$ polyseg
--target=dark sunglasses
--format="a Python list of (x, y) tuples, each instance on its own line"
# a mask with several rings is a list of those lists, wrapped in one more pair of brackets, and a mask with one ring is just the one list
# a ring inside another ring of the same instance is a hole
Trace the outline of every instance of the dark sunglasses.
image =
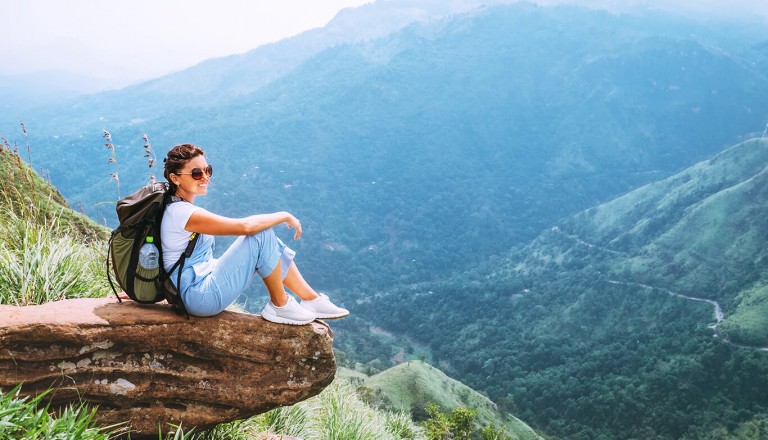
[(203, 170), (194, 167), (190, 173), (172, 173), (178, 175), (187, 175), (185, 174), (191, 175), (194, 180), (202, 180), (204, 172), (208, 177), (212, 177), (213, 170), (211, 165), (209, 165)]

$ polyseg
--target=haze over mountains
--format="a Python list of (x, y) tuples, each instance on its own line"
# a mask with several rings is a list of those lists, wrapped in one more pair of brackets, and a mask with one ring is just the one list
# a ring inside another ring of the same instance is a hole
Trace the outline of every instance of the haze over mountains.
[[(102, 129), (109, 129), (118, 145), (122, 188), (136, 188), (146, 179), (139, 137), (146, 132), (160, 154), (171, 144), (189, 140), (208, 148), (218, 170), (208, 207), (239, 214), (288, 208), (315, 223), (308, 226), (318, 240), (298, 243), (312, 267), (350, 266), (355, 284), (372, 279), (383, 285), (442, 276), (530, 239), (553, 221), (675, 171), (763, 128), (768, 99), (760, 48), (762, 28), (742, 28), (742, 38), (730, 35), (731, 25), (700, 24), (662, 16), (617, 15), (569, 7), (544, 8), (529, 3), (491, 7), (409, 27), (382, 38), (331, 47), (294, 64), (283, 59), (303, 45), (300, 38), (256, 50), (236, 60), (219, 59), (174, 76), (175, 89), (162, 88), (163, 79), (119, 91), (95, 95), (25, 116), (27, 126), (36, 127), (35, 140), (53, 158), (77, 158), (74, 170), (66, 161), (38, 161), (75, 206), (82, 203), (86, 212), (97, 219), (107, 214), (94, 211), (115, 194), (99, 138)], [(346, 284), (323, 269), (314, 274), (328, 289)], [(201, 77), (227, 87), (205, 89)], [(252, 65), (264, 65), (278, 77), (270, 78)], [(233, 211), (227, 197), (238, 200)]]
[[(141, 135), (147, 132), (158, 155), (177, 142), (193, 142), (205, 147), (217, 173), (209, 196), (198, 201), (210, 209), (233, 216), (286, 209), (303, 219), (305, 236), (291, 245), (299, 250), (307, 279), (350, 304), (354, 317), (339, 324), (339, 347), (365, 361), (386, 362), (400, 350), (418, 351), (544, 432), (569, 438), (692, 438), (766, 415), (766, 358), (753, 350), (740, 351), (711, 337), (712, 310), (706, 304), (670, 295), (668, 291), (719, 302), (727, 317), (716, 332), (744, 345), (763, 344), (768, 328), (759, 316), (764, 307), (764, 196), (765, 142), (740, 142), (763, 133), (768, 116), (768, 29), (749, 21), (692, 20), (656, 11), (616, 13), (567, 6), (547, 7), (529, 3), (492, 5), (462, 11), (450, 10), (466, 3), (381, 2), (345, 12), (327, 27), (240, 55), (208, 61), (182, 72), (117, 91), (90, 95), (24, 115), (34, 149), (34, 166), (49, 169), (54, 184), (93, 219), (113, 221), (104, 202), (116, 200), (116, 188), (108, 174), (118, 170), (124, 196), (148, 179)], [(117, 146), (118, 168), (109, 166), (100, 135), (109, 129)], [(397, 334), (394, 341), (368, 333), (371, 322)]]

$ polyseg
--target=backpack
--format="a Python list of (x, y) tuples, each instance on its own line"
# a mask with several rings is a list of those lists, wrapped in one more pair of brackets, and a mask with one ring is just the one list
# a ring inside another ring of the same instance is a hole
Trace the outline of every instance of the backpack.
[[(107, 274), (109, 282), (119, 302), (122, 302), (110, 275), (110, 260), (114, 277), (118, 284), (133, 301), (144, 304), (151, 304), (166, 300), (176, 312), (186, 314), (186, 310), (182, 301), (180, 293), (181, 269), (179, 269), (176, 286), (170, 281), (170, 275), (178, 266), (183, 267), (184, 261), (192, 254), (199, 235), (193, 232), (185, 251), (169, 272), (164, 271), (160, 228), (164, 211), (168, 204), (183, 200), (170, 194), (166, 182), (155, 182), (118, 201), (116, 209), (119, 222), (119, 226), (113, 231), (109, 240), (107, 262)], [(158, 251), (160, 263), (157, 268), (149, 270), (139, 266), (139, 250), (150, 236)]]

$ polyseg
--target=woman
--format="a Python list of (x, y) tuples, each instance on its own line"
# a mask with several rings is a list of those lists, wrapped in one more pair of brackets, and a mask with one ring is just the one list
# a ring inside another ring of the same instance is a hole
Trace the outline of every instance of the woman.
[[(254, 215), (243, 218), (230, 218), (221, 216), (194, 205), (195, 197), (206, 194), (213, 170), (206, 160), (203, 149), (191, 144), (182, 144), (172, 148), (165, 159), (164, 174), (175, 201), (167, 206), (161, 223), (162, 250), (165, 269), (170, 270), (186, 248), (193, 232), (200, 236), (192, 254), (186, 261), (181, 276), (181, 295), (188, 313), (198, 316), (212, 316), (226, 309), (250, 283), (257, 274), (261, 277), (269, 293), (270, 300), (261, 312), (263, 318), (273, 322), (298, 325), (308, 323), (318, 318), (327, 319), (339, 318), (348, 315), (348, 311), (333, 304), (326, 295), (317, 293), (304, 279), (293, 260), (295, 253), (276, 236), (272, 228), (283, 223), (295, 230), (294, 239), (299, 239), (302, 232), (300, 221), (288, 212)], [(239, 236), (219, 259), (212, 258), (215, 235), (231, 235)], [(285, 292), (285, 286), (302, 299), (300, 303)], [(177, 279), (175, 270), (171, 275), (172, 281)]]

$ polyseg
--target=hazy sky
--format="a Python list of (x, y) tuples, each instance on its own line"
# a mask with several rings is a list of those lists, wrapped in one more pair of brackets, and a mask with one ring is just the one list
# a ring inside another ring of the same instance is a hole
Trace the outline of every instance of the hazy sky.
[[(63, 70), (99, 78), (108, 78), (112, 86), (145, 80), (188, 67), (208, 58), (246, 52), (261, 45), (279, 40), (328, 23), (341, 8), (359, 6), (372, 0), (0, 0), (3, 36), (0, 40), (0, 74), (22, 74), (44, 70)], [(541, 4), (572, 3), (610, 9), (623, 9), (630, 5), (641, 5), (687, 12), (768, 16), (768, 0), (533, 0)], [(477, 0), (443, 0), (458, 3), (483, 3)], [(420, 0), (427, 3), (439, 0)], [(504, 0), (487, 0), (492, 3)]]
[(0, 0), (3, 34), (0, 43), (0, 74), (14, 74), (50, 69), (61, 69), (87, 75), (128, 80), (143, 79), (182, 69), (208, 58), (239, 53), (324, 25), (342, 8), (358, 6), (372, 0), (65, 0)]

